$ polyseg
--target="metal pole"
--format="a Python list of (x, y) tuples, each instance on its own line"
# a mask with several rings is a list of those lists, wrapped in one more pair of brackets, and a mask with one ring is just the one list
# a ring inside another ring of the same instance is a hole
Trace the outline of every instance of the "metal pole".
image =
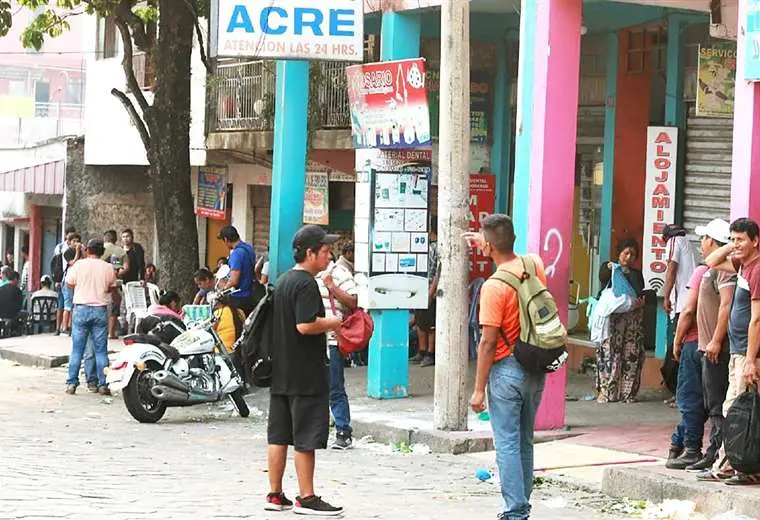
[(441, 21), (441, 61), (439, 170), (438, 185), (438, 206), (439, 256), (442, 266), (437, 297), (436, 358), (434, 419), (437, 430), (467, 430), (467, 405), (466, 382), (468, 362), (468, 300), (467, 295), (468, 265), (468, 250), (461, 236), (467, 230), (469, 221), (470, 95), (469, 24), (469, 0), (447, 0), (442, 2)]

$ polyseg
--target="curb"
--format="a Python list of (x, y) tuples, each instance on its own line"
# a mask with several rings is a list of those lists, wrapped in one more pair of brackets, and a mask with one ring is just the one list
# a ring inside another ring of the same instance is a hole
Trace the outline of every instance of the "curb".
[(18, 350), (12, 347), (4, 348), (0, 347), (0, 358), (21, 364), (22, 365), (49, 369), (61, 366), (69, 362), (69, 355), (53, 356), (37, 354), (32, 354)]
[[(433, 453), (447, 453), (456, 455), (460, 454), (490, 451), (494, 450), (493, 439), (490, 432), (477, 431), (447, 431), (400, 427), (382, 422), (365, 420), (353, 417), (351, 423), (355, 437), (371, 436), (377, 442), (387, 443), (426, 444)], [(544, 432), (537, 432), (535, 439), (536, 443), (556, 441), (575, 436), (576, 435), (565, 430), (556, 430)]]
[(654, 470), (635, 468), (606, 468), (602, 481), (602, 492), (615, 497), (650, 501), (658, 504), (670, 499), (693, 501), (696, 505), (696, 510), (710, 516), (722, 514), (730, 510), (754, 518), (760, 510), (760, 494), (756, 493), (757, 487), (732, 487), (719, 483), (705, 483), (694, 480), (686, 480), (682, 476), (692, 474), (678, 473), (680, 478)]

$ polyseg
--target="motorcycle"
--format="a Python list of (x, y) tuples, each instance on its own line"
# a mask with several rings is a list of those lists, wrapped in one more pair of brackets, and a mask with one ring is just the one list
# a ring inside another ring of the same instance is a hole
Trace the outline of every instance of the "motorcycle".
[[(107, 374), (107, 382), (111, 390), (122, 390), (124, 403), (130, 414), (140, 423), (155, 423), (163, 417), (168, 407), (188, 406), (230, 399), (241, 417), (248, 417), (249, 409), (243, 397), (245, 385), (224, 345), (215, 330), (217, 318), (213, 316), (207, 319), (192, 323), (183, 331), (177, 324), (170, 321), (159, 322), (146, 334), (131, 334), (124, 338), (125, 347), (111, 364)], [(233, 288), (217, 292), (220, 297), (234, 293)], [(225, 275), (221, 271), (217, 276), (220, 281)]]

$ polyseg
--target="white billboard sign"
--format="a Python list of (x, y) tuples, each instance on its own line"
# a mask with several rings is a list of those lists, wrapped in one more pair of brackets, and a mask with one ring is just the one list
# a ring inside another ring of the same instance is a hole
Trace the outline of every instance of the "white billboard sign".
[(647, 131), (647, 151), (644, 218), (644, 230), (642, 252), (642, 269), (646, 286), (657, 291), (658, 296), (662, 296), (667, 268), (666, 243), (662, 238), (662, 230), (666, 225), (674, 223), (678, 150), (678, 127), (649, 127)]
[(212, 4), (211, 29), (211, 56), (234, 57), (363, 62), (363, 0), (321, 0), (317, 2), (310, 0), (215, 0)]

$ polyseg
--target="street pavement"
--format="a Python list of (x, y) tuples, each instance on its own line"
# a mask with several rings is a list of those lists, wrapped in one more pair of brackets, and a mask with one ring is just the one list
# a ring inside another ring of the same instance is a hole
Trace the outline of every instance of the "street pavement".
[[(64, 395), (65, 370), (24, 367), (8, 361), (0, 361), (0, 519), (102, 518), (117, 519), (251, 518), (273, 519), (294, 517), (292, 513), (265, 513), (261, 507), (268, 488), (266, 469), (266, 419), (260, 408), (253, 408), (249, 419), (239, 418), (227, 404), (170, 409), (157, 425), (141, 425), (130, 417), (118, 395), (108, 399), (88, 392), (81, 385), (76, 396)], [(500, 508), (499, 488), (495, 482), (480, 482), (473, 476), (477, 467), (494, 468), (493, 457), (428, 454), (423, 450), (393, 450), (390, 446), (363, 440), (354, 450), (318, 452), (316, 490), (328, 501), (345, 507), (345, 519), (466, 519), (495, 518)], [(574, 490), (549, 483), (534, 493), (534, 519), (622, 519), (618, 503), (595, 492)], [(285, 491), (291, 498), (298, 493), (292, 460), (286, 473)]]

